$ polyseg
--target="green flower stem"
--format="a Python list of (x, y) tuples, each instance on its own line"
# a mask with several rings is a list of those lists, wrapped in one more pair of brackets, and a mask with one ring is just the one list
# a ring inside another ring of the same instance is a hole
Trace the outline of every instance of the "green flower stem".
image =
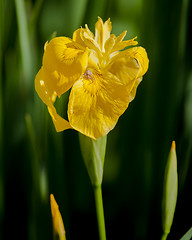
[(98, 227), (100, 240), (106, 240), (106, 238), (105, 223), (104, 216), (103, 203), (102, 194), (101, 185), (97, 186), (95, 186), (93, 187), (94, 191), (95, 198), (96, 210), (98, 223)]
[(101, 188), (103, 177), (103, 168), (104, 164), (106, 147), (107, 141), (107, 136), (105, 136), (96, 140), (94, 140), (81, 134), (79, 134), (80, 145), (83, 159), (89, 175), (94, 192), (95, 199), (96, 209), (98, 224), (98, 228), (99, 232), (100, 240), (106, 240), (105, 226), (104, 213), (103, 207), (102, 192)]
[(161, 238), (161, 240), (166, 240), (168, 235), (168, 233), (164, 233)]

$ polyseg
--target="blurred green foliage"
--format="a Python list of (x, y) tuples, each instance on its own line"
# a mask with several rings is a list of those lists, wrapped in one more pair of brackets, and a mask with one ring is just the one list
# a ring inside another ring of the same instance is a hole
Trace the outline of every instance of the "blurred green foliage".
[[(109, 133), (104, 171), (103, 194), (107, 236), (109, 240), (116, 239), (160, 239), (162, 231), (161, 222), (161, 203), (164, 171), (169, 150), (172, 140), (176, 140), (178, 157), (179, 195), (173, 225), (168, 240), (179, 239), (191, 226), (192, 198), (191, 193), (192, 169), (191, 156), (192, 144), (192, 43), (191, 25), (192, 2), (188, 0), (155, 1), (151, 0), (45, 0), (0, 0), (0, 239), (26, 239), (33, 240), (52, 239), (52, 227), (49, 200), (49, 194), (53, 193), (60, 207), (66, 229), (67, 239), (85, 239), (94, 240), (98, 239), (94, 200), (92, 189), (80, 152), (77, 132), (73, 130), (68, 130), (62, 133), (56, 133), (46, 107), (38, 97), (34, 89), (34, 78), (41, 65), (44, 43), (56, 32), (58, 37), (62, 35), (71, 37), (74, 30), (87, 23), (92, 32), (98, 15), (106, 21), (110, 16), (113, 26), (112, 32), (117, 35), (124, 30), (128, 31), (127, 38), (138, 36), (139, 45), (143, 46), (148, 52), (150, 63), (149, 69), (138, 89), (136, 98), (131, 104), (113, 131)], [(67, 96), (62, 96), (59, 108), (62, 113), (67, 107)]]

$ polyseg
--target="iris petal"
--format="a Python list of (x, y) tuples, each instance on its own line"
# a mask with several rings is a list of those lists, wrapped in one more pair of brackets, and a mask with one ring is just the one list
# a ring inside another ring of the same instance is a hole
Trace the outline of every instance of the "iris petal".
[(112, 74), (108, 72), (103, 72), (93, 69), (88, 69), (82, 77), (73, 85), (70, 96), (69, 100), (68, 109), (68, 116), (70, 123), (73, 128), (90, 137), (96, 139), (107, 134), (111, 129), (113, 129), (118, 120), (119, 116), (125, 111), (128, 106), (129, 100), (129, 95), (126, 89), (122, 83)]
[(66, 129), (71, 128), (71, 127), (68, 121), (67, 121), (57, 114), (56, 110), (53, 104), (55, 102), (56, 98), (56, 94), (54, 90), (48, 87), (50, 86), (46, 83), (50, 81), (50, 76), (45, 72), (43, 67), (42, 67), (36, 76), (35, 81), (35, 89), (39, 96), (42, 100), (48, 107), (49, 112), (51, 116), (56, 129), (58, 132)]
[(58, 115), (54, 106), (52, 105), (50, 106), (48, 106), (48, 110), (50, 115), (51, 115), (56, 131), (59, 132), (63, 131), (72, 127), (70, 125), (69, 122), (64, 119), (59, 115)]
[(116, 75), (120, 76), (126, 74), (127, 78), (122, 78), (120, 79), (124, 82), (130, 82), (131, 79), (132, 81), (134, 77), (138, 78), (144, 75), (146, 72), (148, 68), (149, 61), (145, 49), (141, 47), (134, 47), (121, 52), (120, 52), (113, 57), (111, 58), (108, 69)]
[(134, 86), (133, 84), (132, 89), (130, 92), (129, 98), (129, 102), (130, 102), (135, 98), (136, 92), (138, 86), (142, 80), (142, 77), (139, 77), (141, 78), (137, 78), (134, 82)]
[(136, 41), (135, 40), (137, 37), (134, 38), (129, 40), (123, 41), (119, 41), (118, 36), (115, 43), (115, 44), (112, 50), (112, 52), (115, 52), (123, 49), (127, 47), (136, 45), (139, 43)]
[(83, 48), (86, 48), (86, 44), (84, 42), (81, 37), (82, 35), (82, 29), (80, 28), (76, 30), (73, 34), (73, 41), (80, 44), (81, 45), (85, 47)]
[(45, 70), (52, 76), (52, 80), (55, 79), (50, 84), (55, 91), (56, 91), (59, 96), (68, 90), (86, 69), (88, 61), (88, 49), (84, 50), (83, 46), (79, 44), (74, 42), (70, 39), (65, 37), (58, 37), (53, 39), (47, 44), (43, 59), (43, 65)]
[(110, 18), (106, 21), (105, 22), (103, 25), (104, 33), (103, 39), (104, 45), (106, 41), (110, 36), (110, 32), (111, 34), (112, 27), (111, 23)]
[(112, 60), (111, 59), (112, 63), (109, 67), (108, 70), (109, 71), (118, 77), (121, 81), (126, 87), (130, 94), (130, 100), (131, 102), (134, 98), (136, 93), (136, 90), (138, 86), (142, 79), (142, 77), (146, 72), (148, 68), (149, 61), (145, 49), (141, 47), (134, 47), (115, 55)]
[(37, 74), (35, 80), (35, 89), (39, 96), (46, 105), (50, 105), (53, 104), (52, 97), (54, 94), (54, 90), (47, 84), (49, 76), (50, 75), (46, 75), (46, 74), (43, 67), (41, 67), (41, 68)]
[(124, 51), (119, 52), (119, 54), (115, 55), (111, 61), (115, 61), (121, 58), (122, 57), (135, 59), (137, 62), (139, 66), (139, 72), (137, 77), (139, 77), (143, 76), (146, 72), (148, 68), (149, 62), (149, 60), (145, 49), (141, 47), (134, 47), (129, 49), (128, 49)]
[(128, 84), (132, 81), (136, 79), (139, 71), (139, 66), (137, 62), (133, 57), (127, 56), (123, 56), (118, 58), (114, 61), (108, 69), (108, 71), (109, 71), (119, 78), (124, 85)]
[(98, 19), (98, 20), (95, 26), (95, 39), (98, 44), (100, 48), (100, 50), (104, 52), (104, 45), (106, 41), (110, 36), (111, 28), (112, 30), (110, 19), (108, 19), (104, 24), (103, 21), (99, 16)]
[(81, 36), (82, 40), (83, 40), (87, 47), (95, 51), (98, 55), (99, 57), (101, 54), (99, 44), (94, 40), (96, 39), (92, 38), (87, 30), (82, 28), (81, 31), (82, 31)]
[[(141, 77), (142, 76), (147, 72), (149, 64), (149, 60), (145, 49), (141, 47), (136, 47), (135, 46), (136, 50), (134, 53), (134, 58), (137, 60), (140, 67), (140, 70), (137, 77)], [(134, 52), (134, 47), (133, 50)]]

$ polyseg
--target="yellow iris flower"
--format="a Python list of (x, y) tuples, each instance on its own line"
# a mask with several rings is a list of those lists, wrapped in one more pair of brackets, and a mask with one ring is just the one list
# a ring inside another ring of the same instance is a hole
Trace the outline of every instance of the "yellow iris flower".
[[(112, 28), (110, 19), (103, 23), (102, 19), (99, 17), (95, 27), (95, 37), (86, 24), (84, 28), (80, 28), (75, 31), (72, 39), (65, 37), (57, 37), (45, 44), (45, 47), (42, 66), (35, 79), (35, 87), (39, 96), (47, 106), (57, 131), (59, 132), (67, 129), (72, 128), (91, 138), (96, 139), (105, 135), (114, 128), (119, 118), (127, 108), (130, 102), (134, 99), (137, 88), (148, 68), (148, 58), (145, 49), (141, 47), (130, 47), (139, 44), (134, 39), (123, 41), (127, 31), (122, 32), (118, 37), (111, 33)], [(71, 88), (68, 105), (68, 121), (61, 117), (56, 111), (54, 104), (55, 100), (70, 89)], [(120, 51), (127, 47), (128, 49)]]

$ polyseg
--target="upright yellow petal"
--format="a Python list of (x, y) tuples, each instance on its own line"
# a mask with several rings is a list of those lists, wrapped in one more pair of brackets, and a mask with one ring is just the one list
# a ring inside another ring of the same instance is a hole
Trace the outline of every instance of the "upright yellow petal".
[(109, 56), (107, 57), (110, 58), (110, 55), (115, 44), (115, 40), (116, 41), (114, 37), (111, 36), (111, 37), (106, 40), (104, 48), (105, 50), (105, 55)]
[[(138, 42), (134, 40), (138, 37), (136, 37), (134, 38), (129, 40), (123, 41), (123, 40), (126, 35), (127, 31), (122, 32), (117, 38), (114, 34), (111, 34), (105, 43), (104, 49), (105, 47), (105, 53), (110, 53), (108, 54), (112, 53), (122, 50), (127, 47), (134, 46), (138, 44)], [(110, 49), (109, 47), (108, 45), (110, 45)], [(111, 44), (112, 43), (114, 44)]]
[(81, 31), (82, 31), (81, 33), (81, 37), (86, 46), (90, 49), (94, 50), (98, 55), (99, 57), (101, 54), (100, 47), (96, 40), (92, 37), (87, 29), (82, 28)]
[(128, 92), (123, 84), (112, 74), (108, 72), (103, 72), (93, 69), (87, 69), (84, 75), (73, 85), (70, 96), (69, 100), (68, 109), (68, 115), (69, 121), (72, 127), (85, 135), (94, 139), (97, 139), (105, 135), (112, 129), (113, 129), (119, 118), (121, 114), (125, 111), (128, 106), (129, 100), (129, 96)]
[(136, 37), (134, 38), (129, 40), (123, 41), (118, 41), (121, 40), (117, 37), (113, 48), (111, 52), (114, 52), (122, 50), (127, 47), (134, 46), (138, 44), (138, 42), (134, 40), (138, 37)]
[(102, 51), (103, 51), (104, 44), (103, 43), (103, 34), (104, 36), (103, 22), (101, 18), (98, 18), (98, 20), (95, 26), (95, 39), (99, 46), (101, 52)]
[(64, 225), (63, 222), (59, 209), (59, 207), (53, 195), (53, 194), (50, 195), (51, 211), (52, 215), (53, 227), (55, 237), (58, 236), (59, 236), (59, 240), (66, 240), (65, 233)]
[(103, 25), (104, 33), (103, 39), (104, 45), (106, 41), (110, 36), (110, 34), (112, 29), (112, 25), (110, 19), (110, 18), (106, 21), (105, 22)]
[(78, 29), (75, 31), (74, 30), (73, 37), (73, 41), (79, 44), (85, 48), (86, 48), (86, 45), (82, 39), (82, 29), (80, 28)]
[(43, 64), (44, 68), (48, 73), (54, 77), (54, 81), (52, 81), (52, 86), (59, 96), (66, 92), (81, 75), (85, 70), (87, 66), (88, 60), (88, 50), (79, 44), (74, 42), (70, 38), (62, 37), (58, 37), (53, 39), (47, 44), (43, 59)]
[(101, 51), (104, 52), (104, 47), (105, 43), (110, 36), (111, 28), (112, 30), (110, 19), (108, 19), (104, 24), (103, 21), (99, 16), (98, 19), (98, 20), (95, 26), (95, 39), (99, 46)]
[(94, 34), (89, 30), (91, 29), (89, 29), (87, 24), (85, 24), (85, 28), (84, 28), (86, 32), (90, 38), (94, 39)]

